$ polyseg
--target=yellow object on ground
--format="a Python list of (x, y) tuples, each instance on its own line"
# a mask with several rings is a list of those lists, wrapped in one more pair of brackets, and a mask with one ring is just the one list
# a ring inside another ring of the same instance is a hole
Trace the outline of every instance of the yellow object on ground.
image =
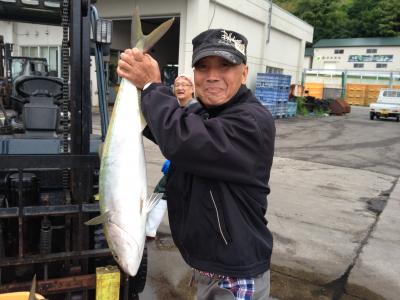
[[(14, 293), (10, 293), (0, 294), (0, 300), (28, 300), (29, 296), (29, 292), (12, 292)], [(36, 300), (44, 300), (45, 298), (39, 294), (35, 294), (36, 298)]]
[(109, 266), (105, 267), (100, 267), (96, 268), (96, 300), (119, 300), (120, 282), (120, 272), (118, 267), (114, 266)]

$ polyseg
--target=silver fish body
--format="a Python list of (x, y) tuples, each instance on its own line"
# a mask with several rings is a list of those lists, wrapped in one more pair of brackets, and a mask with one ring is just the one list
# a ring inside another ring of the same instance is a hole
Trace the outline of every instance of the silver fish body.
[(140, 109), (140, 94), (134, 85), (123, 78), (114, 107), (103, 150), (100, 169), (99, 185), (100, 205), (101, 214), (107, 214), (107, 219), (104, 224), (104, 231), (111, 251), (119, 266), (128, 274), (132, 276), (136, 275), (142, 257), (145, 240), (145, 225), (148, 211), (147, 200), (147, 181), (144, 149), (142, 135), (142, 117)]
[[(131, 276), (135, 276), (140, 265), (142, 258), (145, 241), (145, 225), (148, 213), (158, 202), (163, 194), (154, 194), (149, 197), (147, 195), (147, 182), (145, 158), (142, 135), (142, 131), (146, 124), (140, 109), (140, 91), (128, 80), (122, 79), (115, 103), (102, 152), (99, 181), (99, 198), (101, 215), (85, 223), (91, 225), (103, 224), (104, 232), (110, 249), (115, 259), (123, 271)], [(143, 36), (138, 9), (134, 9), (132, 24), (132, 45), (145, 52), (149, 50), (168, 31), (175, 18), (167, 20), (149, 34)]]

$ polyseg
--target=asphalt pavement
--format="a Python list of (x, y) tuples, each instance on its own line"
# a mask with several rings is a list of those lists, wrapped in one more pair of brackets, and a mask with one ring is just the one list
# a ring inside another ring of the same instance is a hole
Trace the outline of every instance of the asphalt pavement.
[[(394, 121), (380, 120), (370, 121), (367, 107), (352, 107), (352, 112), (346, 116), (302, 117), (276, 120), (277, 134), (275, 156), (270, 181), (271, 193), (268, 199), (268, 211), (266, 216), (274, 236), (274, 247), (272, 259), (272, 287), (271, 296), (277, 299), (341, 299), (345, 300), (366, 299), (400, 299), (400, 222), (399, 218), (400, 212), (400, 124)], [(171, 238), (167, 216), (165, 216), (156, 241), (148, 243), (149, 265), (146, 289), (140, 296), (141, 300), (160, 299), (194, 299), (195, 288), (187, 286), (191, 275), (191, 269), (184, 263)], [(161, 175), (161, 167), (164, 159), (156, 146), (145, 140), (149, 190), (153, 189)]]

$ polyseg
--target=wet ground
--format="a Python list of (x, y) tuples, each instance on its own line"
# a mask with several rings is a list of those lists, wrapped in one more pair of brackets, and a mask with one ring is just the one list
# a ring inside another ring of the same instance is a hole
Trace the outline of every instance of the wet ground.
[(353, 106), (351, 113), (344, 116), (314, 117), (299, 117), (287, 119), (280, 119), (276, 121), (277, 134), (276, 143), (276, 156), (332, 165), (372, 171), (393, 176), (400, 176), (400, 124), (392, 119), (370, 120), (368, 107)]
[[(400, 124), (391, 120), (369, 120), (368, 107), (352, 107), (352, 112), (344, 116), (310, 117), (299, 117), (276, 120), (277, 133), (275, 158), (271, 178), (272, 193), (269, 198), (268, 220), (275, 239), (275, 245), (272, 264), (272, 296), (281, 299), (384, 299), (373, 291), (385, 290), (384, 283), (380, 287), (358, 286), (358, 282), (368, 282), (364, 280), (348, 280), (357, 277), (352, 272), (353, 268), (358, 270), (360, 258), (376, 228), (400, 174)], [(183, 261), (170, 236), (167, 215), (159, 229), (158, 240), (148, 243), (149, 265), (146, 289), (140, 296), (140, 300), (161, 299), (193, 299), (195, 290), (188, 285), (192, 271)], [(153, 189), (161, 175), (161, 166), (164, 160), (157, 147), (150, 142), (145, 141), (149, 186), (149, 190)]]

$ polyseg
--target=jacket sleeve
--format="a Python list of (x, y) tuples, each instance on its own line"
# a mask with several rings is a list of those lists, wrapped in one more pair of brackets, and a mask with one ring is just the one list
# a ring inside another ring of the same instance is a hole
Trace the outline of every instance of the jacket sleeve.
[(146, 126), (143, 130), (142, 134), (147, 138), (157, 144), (153, 135), (149, 127), (150, 126)]
[(142, 93), (142, 111), (150, 129), (164, 156), (175, 165), (199, 176), (242, 182), (244, 176), (253, 174), (259, 166), (256, 158), (260, 156), (259, 152), (266, 150), (262, 141), (260, 129), (252, 115), (243, 110), (236, 113), (225, 114), (209, 119), (203, 119), (200, 115), (187, 112), (179, 107), (175, 97), (169, 89), (159, 84), (153, 84)]

